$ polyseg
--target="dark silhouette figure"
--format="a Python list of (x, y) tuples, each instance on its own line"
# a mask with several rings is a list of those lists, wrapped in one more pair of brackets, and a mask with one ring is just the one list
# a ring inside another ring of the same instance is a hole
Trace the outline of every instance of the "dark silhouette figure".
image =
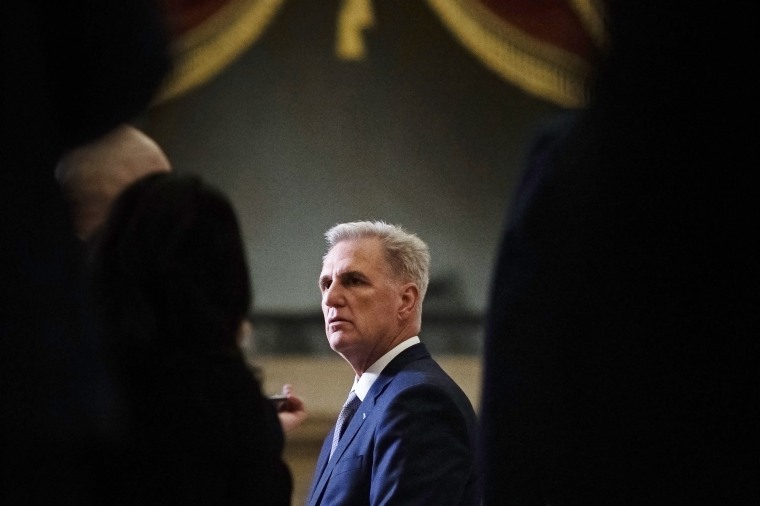
[(106, 328), (106, 334), (128, 411), (123, 459), (103, 466), (110, 491), (125, 504), (199, 504), (212, 505), (289, 504), (292, 487), (290, 472), (281, 457), (285, 438), (274, 406), (262, 393), (260, 383), (248, 365), (239, 346), (252, 298), (246, 257), (237, 219), (227, 198), (197, 177), (158, 173), (139, 179), (118, 197), (95, 245), (94, 278)]
[(530, 153), (522, 183), (514, 197), (495, 270), (486, 330), (481, 414), (485, 460), (485, 503), (489, 505), (692, 504), (758, 504), (759, 463), (755, 412), (758, 356), (756, 288), (755, 188), (749, 183), (754, 160), (748, 108), (751, 98), (743, 70), (749, 62), (751, 3), (741, 1), (725, 8), (646, 2), (608, 2), (610, 48), (591, 86), (591, 101), (587, 109), (559, 120), (539, 136)]
[(52, 172), (58, 159), (68, 149), (85, 143), (138, 116), (147, 106), (169, 67), (168, 39), (159, 9), (152, 0), (74, 1), (64, 3), (34, 0), (18, 3), (3, 2), (2, 9), (2, 90), (0, 179), (0, 381), (0, 504), (95, 504), (92, 455), (112, 437), (118, 411), (108, 364), (101, 357), (99, 323), (93, 319), (85, 278), (82, 246), (72, 231), (68, 207)]

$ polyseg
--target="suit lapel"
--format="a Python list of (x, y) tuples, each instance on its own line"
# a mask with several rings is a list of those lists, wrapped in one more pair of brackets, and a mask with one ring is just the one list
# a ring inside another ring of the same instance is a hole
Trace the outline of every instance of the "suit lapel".
[(337, 463), (349, 444), (355, 437), (375, 404), (374, 398), (370, 399), (369, 394), (366, 399), (362, 403), (349, 424), (339, 442), (332, 457), (328, 460), (331, 446), (329, 443), (332, 439), (334, 428), (326, 437), (318, 460), (316, 469), (321, 471), (318, 479), (315, 478), (316, 485), (314, 485), (309, 496), (309, 505), (316, 505), (316, 499), (320, 497)]

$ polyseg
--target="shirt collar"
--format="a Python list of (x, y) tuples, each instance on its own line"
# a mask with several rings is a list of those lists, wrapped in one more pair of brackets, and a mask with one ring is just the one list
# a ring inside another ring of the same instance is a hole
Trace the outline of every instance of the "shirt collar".
[(414, 336), (405, 340), (397, 345), (382, 356), (365, 371), (360, 378), (354, 378), (354, 383), (352, 387), (361, 401), (363, 402), (372, 385), (379, 376), (382, 371), (395, 357), (408, 348), (421, 342), (418, 336)]

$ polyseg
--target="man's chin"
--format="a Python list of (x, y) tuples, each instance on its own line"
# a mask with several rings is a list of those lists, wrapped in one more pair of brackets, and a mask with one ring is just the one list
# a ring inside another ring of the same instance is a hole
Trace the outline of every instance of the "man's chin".
[(331, 347), (334, 351), (339, 352), (343, 349), (349, 346), (350, 342), (349, 336), (347, 336), (345, 332), (338, 330), (337, 331), (331, 332), (328, 336), (328, 341)]

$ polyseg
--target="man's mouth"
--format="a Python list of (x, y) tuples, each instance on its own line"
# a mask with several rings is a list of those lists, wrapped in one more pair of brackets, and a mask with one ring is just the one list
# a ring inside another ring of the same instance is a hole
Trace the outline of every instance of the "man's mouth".
[(332, 332), (338, 330), (342, 325), (352, 323), (345, 319), (338, 317), (330, 317), (328, 320), (327, 329)]

